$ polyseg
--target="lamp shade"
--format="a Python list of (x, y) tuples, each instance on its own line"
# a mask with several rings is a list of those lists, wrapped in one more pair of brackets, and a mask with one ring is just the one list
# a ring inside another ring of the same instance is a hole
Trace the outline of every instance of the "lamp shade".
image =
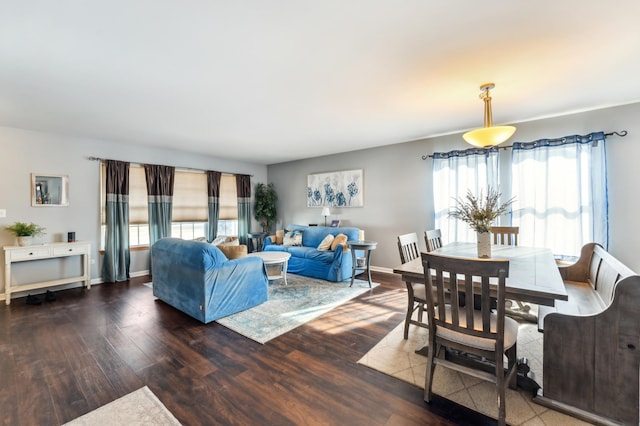
[(512, 136), (516, 129), (514, 126), (494, 126), (492, 127), (486, 127), (473, 130), (463, 134), (463, 139), (468, 143), (477, 147), (485, 147), (494, 146), (503, 143)]
[(495, 87), (495, 83), (487, 83), (480, 86), (481, 91), (480, 98), (484, 103), (484, 127), (473, 130), (463, 134), (463, 139), (468, 143), (474, 146), (482, 148), (495, 146), (504, 142), (512, 136), (516, 129), (514, 126), (493, 126), (491, 101), (490, 90)]
[(331, 215), (330, 210), (328, 207), (324, 207), (322, 210), (321, 215), (322, 216), (326, 217)]

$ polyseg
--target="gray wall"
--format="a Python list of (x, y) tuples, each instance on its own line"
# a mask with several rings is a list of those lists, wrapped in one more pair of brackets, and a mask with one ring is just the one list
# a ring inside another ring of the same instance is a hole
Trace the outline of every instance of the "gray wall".
[[(156, 149), (110, 141), (71, 137), (4, 127), (0, 127), (0, 209), (7, 209), (7, 218), (0, 218), (0, 245), (15, 245), (15, 238), (3, 228), (16, 221), (33, 222), (47, 228), (47, 234), (37, 239), (39, 243), (66, 241), (67, 231), (76, 231), (76, 239), (92, 241), (92, 258), (96, 260), (91, 269), (92, 281), (99, 281), (101, 267), (98, 252), (100, 237), (100, 185), (99, 162), (87, 160), (89, 156), (141, 163), (148, 163), (252, 175), (252, 184), (267, 182), (267, 167), (263, 165), (234, 161), (174, 150)], [(69, 207), (31, 207), (30, 192), (30, 176), (32, 172), (43, 174), (67, 174), (69, 178)], [(65, 261), (39, 261), (24, 263), (13, 268), (19, 283), (51, 279), (51, 274), (59, 274), (61, 270), (66, 271), (71, 267), (60, 265)], [(134, 277), (148, 271), (148, 250), (131, 252), (131, 272)], [(3, 261), (1, 289), (4, 293), (4, 265)], [(252, 229), (259, 229), (258, 223), (254, 221)]]
[[(366, 238), (378, 241), (379, 245), (372, 257), (374, 267), (386, 271), (399, 263), (395, 237), (403, 232), (422, 232), (433, 227), (433, 214), (430, 160), (422, 161), (421, 155), (467, 147), (459, 134), (268, 166), (232, 161), (174, 150), (154, 149), (111, 141), (70, 137), (47, 133), (0, 127), (0, 209), (7, 209), (7, 218), (0, 218), (0, 245), (14, 245), (14, 237), (2, 228), (16, 221), (32, 221), (47, 228), (47, 235), (40, 238), (40, 242), (65, 241), (67, 231), (75, 231), (78, 239), (91, 241), (95, 263), (90, 274), (96, 282), (100, 278), (99, 238), (99, 163), (87, 160), (88, 155), (141, 163), (145, 162), (253, 175), (252, 182), (273, 182), (278, 192), (279, 221), (284, 225), (291, 223), (322, 223), (321, 208), (306, 208), (306, 174), (360, 168), (364, 169), (364, 208), (332, 209), (332, 218), (340, 219), (344, 226), (356, 226), (365, 230)], [(629, 130), (626, 138), (612, 137), (608, 139), (607, 159), (609, 170), (610, 251), (634, 270), (640, 271), (640, 226), (637, 217), (640, 210), (640, 200), (637, 196), (639, 183), (636, 173), (640, 156), (640, 119), (640, 103), (518, 124), (513, 141), (524, 141), (597, 131)], [(47, 174), (68, 174), (70, 178), (70, 207), (30, 207), (30, 176), (32, 172)], [(18, 280), (50, 278), (50, 273), (59, 273), (59, 262), (39, 262), (34, 266), (15, 268)], [(148, 268), (148, 252), (132, 252), (132, 275), (144, 273)], [(4, 266), (0, 266), (2, 281), (0, 285), (4, 288)]]
[[(340, 219), (342, 224), (364, 228), (366, 239), (378, 241), (378, 248), (372, 255), (372, 265), (379, 270), (388, 270), (400, 263), (395, 236), (416, 231), (419, 235), (433, 227), (433, 201), (431, 177), (431, 160), (422, 161), (421, 156), (435, 152), (469, 148), (459, 134), (445, 136), (310, 159), (272, 165), (268, 167), (269, 181), (273, 183), (279, 195), (278, 209), (280, 222), (285, 226), (290, 223), (303, 224), (324, 222), (319, 209), (306, 207), (306, 174), (360, 168), (364, 169), (364, 207), (332, 209), (332, 218)], [(614, 136), (607, 139), (607, 157), (609, 192), (610, 238), (609, 251), (636, 271), (640, 271), (640, 223), (638, 216), (640, 200), (637, 196), (639, 185), (637, 171), (640, 166), (640, 103), (517, 124), (517, 130), (511, 141), (528, 141), (601, 131), (605, 132), (626, 130), (630, 133), (624, 138)], [(501, 151), (502, 162), (507, 165), (511, 150)], [(421, 238), (422, 250), (426, 249)], [(502, 182), (504, 188), (509, 182)]]

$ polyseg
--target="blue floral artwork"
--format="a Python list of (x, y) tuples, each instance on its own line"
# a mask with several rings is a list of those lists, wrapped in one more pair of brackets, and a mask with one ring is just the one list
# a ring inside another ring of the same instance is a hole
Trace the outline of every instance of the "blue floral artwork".
[(324, 173), (312, 174), (307, 176), (307, 207), (320, 207), (324, 206), (337, 207), (361, 207), (364, 205), (363, 200), (363, 169), (352, 170)]

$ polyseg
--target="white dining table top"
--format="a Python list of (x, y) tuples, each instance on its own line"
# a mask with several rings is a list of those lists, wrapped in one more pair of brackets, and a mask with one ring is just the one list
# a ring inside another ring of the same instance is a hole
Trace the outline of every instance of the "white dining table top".
[[(550, 249), (532, 247), (497, 245), (492, 245), (491, 259), (509, 259), (509, 275), (506, 281), (506, 296), (521, 301), (553, 306), (556, 300), (567, 300), (568, 296), (553, 255)], [(477, 258), (477, 245), (473, 243), (467, 243), (453, 242), (435, 250), (434, 253), (455, 257), (472, 258)], [(424, 272), (421, 257), (394, 268), (394, 273), (402, 275), (403, 280), (415, 282), (419, 281), (424, 282)]]

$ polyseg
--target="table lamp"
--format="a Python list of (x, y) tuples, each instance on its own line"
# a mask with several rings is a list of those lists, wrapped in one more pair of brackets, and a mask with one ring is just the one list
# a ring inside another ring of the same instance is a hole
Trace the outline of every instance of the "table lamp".
[(331, 215), (329, 207), (324, 207), (322, 210), (321, 215), (324, 216), (325, 220), (325, 221), (324, 225), (327, 226), (327, 217)]

